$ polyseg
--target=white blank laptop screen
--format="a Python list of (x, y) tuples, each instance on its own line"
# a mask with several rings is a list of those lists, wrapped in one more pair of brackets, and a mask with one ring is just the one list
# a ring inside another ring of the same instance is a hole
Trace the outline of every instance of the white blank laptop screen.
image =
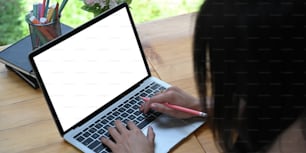
[(63, 129), (65, 131), (86, 117), (130, 87), (144, 78), (148, 75), (131, 23), (126, 9), (122, 9), (117, 12), (101, 20), (71, 37), (45, 51), (34, 58), (36, 64), (40, 74)]

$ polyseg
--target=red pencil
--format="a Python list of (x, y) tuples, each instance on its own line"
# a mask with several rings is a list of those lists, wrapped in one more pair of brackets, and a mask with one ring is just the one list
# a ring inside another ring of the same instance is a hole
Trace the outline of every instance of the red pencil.
[(167, 103), (164, 103), (164, 105), (170, 108), (183, 112), (188, 113), (192, 115), (203, 117), (205, 117), (203, 118), (207, 117), (207, 114), (203, 112), (199, 111), (184, 107), (180, 106)]
[(40, 18), (42, 17), (46, 17), (44, 16), (45, 10), (45, 8), (46, 0), (43, 0), (42, 8), (41, 9), (40, 14)]
[[(178, 111), (179, 111), (193, 115), (201, 117), (205, 117), (203, 118), (207, 117), (207, 114), (203, 112), (199, 111), (184, 107), (172, 104), (167, 103), (163, 103), (163, 105), (168, 106), (166, 107), (174, 109)], [(147, 102), (151, 99), (148, 97), (140, 97), (146, 102)]]

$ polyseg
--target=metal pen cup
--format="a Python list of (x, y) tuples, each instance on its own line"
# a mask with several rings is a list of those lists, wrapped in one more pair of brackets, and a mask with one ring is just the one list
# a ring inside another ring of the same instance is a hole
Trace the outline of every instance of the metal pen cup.
[(45, 23), (41, 23), (36, 22), (39, 20), (31, 18), (31, 14), (29, 14), (26, 16), (26, 20), (29, 26), (30, 36), (31, 36), (32, 48), (33, 50), (39, 47), (56, 38), (61, 35), (61, 29), (60, 20), (59, 18), (52, 20), (48, 22), (47, 20), (47, 18)]

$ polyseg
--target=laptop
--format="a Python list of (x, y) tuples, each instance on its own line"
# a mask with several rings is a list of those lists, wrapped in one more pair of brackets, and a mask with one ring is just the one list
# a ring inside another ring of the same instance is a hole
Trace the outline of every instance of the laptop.
[(136, 123), (145, 134), (149, 125), (152, 126), (156, 135), (155, 142), (155, 151), (159, 153), (169, 152), (168, 151), (202, 125), (206, 121), (197, 118), (185, 120), (177, 119), (152, 111), (145, 115), (138, 110), (143, 101), (139, 97), (150, 97), (160, 91), (170, 87), (169, 84), (157, 78), (151, 76), (149, 68), (134, 24), (127, 4), (124, 3), (112, 9), (97, 17), (30, 53), (29, 58), (33, 69), (58, 129), (63, 139), (82, 151), (88, 153), (102, 153), (111, 152), (109, 148), (102, 144), (100, 140), (101, 136), (110, 137), (107, 130), (108, 126), (114, 126), (114, 120), (120, 120), (126, 123), (129, 119)]

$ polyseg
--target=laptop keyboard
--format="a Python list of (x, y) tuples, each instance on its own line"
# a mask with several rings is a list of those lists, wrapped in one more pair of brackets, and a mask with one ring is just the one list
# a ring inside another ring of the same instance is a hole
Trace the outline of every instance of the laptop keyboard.
[(160, 91), (165, 89), (165, 88), (156, 83), (152, 83), (141, 91), (133, 96), (128, 100), (127, 100), (118, 107), (114, 109), (106, 115), (101, 118), (84, 130), (76, 135), (74, 138), (92, 150), (97, 153), (107, 153), (112, 151), (109, 148), (102, 144), (100, 139), (102, 136), (110, 138), (107, 129), (109, 127), (113, 127), (114, 120), (120, 120), (126, 124), (130, 120), (134, 122), (140, 129), (146, 126), (160, 115), (160, 113), (153, 111), (148, 112), (150, 113), (144, 114), (139, 111), (140, 106), (143, 102), (139, 97), (151, 97)]

